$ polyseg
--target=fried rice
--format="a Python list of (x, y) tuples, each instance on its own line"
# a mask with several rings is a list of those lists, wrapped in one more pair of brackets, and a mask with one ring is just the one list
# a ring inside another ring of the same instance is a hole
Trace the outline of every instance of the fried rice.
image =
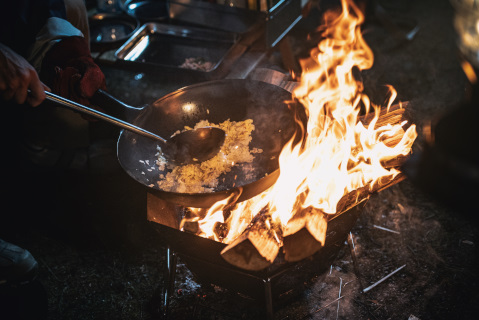
[(252, 163), (255, 153), (261, 153), (262, 149), (254, 148), (250, 149), (249, 145), (252, 139), (251, 135), (255, 127), (251, 118), (243, 121), (233, 121), (227, 120), (218, 124), (211, 123), (207, 120), (203, 120), (197, 123), (194, 128), (186, 127), (182, 131), (194, 129), (208, 126), (222, 128), (226, 134), (224, 143), (217, 155), (206, 161), (196, 164), (192, 164), (180, 166), (169, 164), (163, 156), (160, 147), (157, 147), (158, 151), (156, 165), (158, 165), (160, 171), (169, 171), (165, 174), (161, 174), (157, 183), (160, 189), (165, 191), (183, 193), (204, 193), (213, 192), (218, 183), (218, 178), (224, 173), (230, 172), (233, 167), (241, 163)]

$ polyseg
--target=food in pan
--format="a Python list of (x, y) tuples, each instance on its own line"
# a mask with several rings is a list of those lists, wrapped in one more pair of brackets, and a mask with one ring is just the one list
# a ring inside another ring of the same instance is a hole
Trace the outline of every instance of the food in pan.
[(158, 147), (157, 159), (156, 163), (161, 171), (168, 169), (166, 175), (160, 174), (160, 181), (157, 182), (160, 189), (165, 191), (183, 193), (202, 193), (213, 192), (215, 187), (218, 185), (220, 175), (230, 171), (233, 166), (242, 163), (249, 163), (253, 161), (255, 153), (261, 153), (262, 149), (254, 148), (250, 149), (249, 145), (252, 139), (251, 134), (255, 128), (252, 120), (248, 119), (243, 121), (233, 121), (227, 120), (219, 124), (210, 123), (209, 121), (203, 120), (197, 123), (194, 128), (185, 127), (186, 130), (209, 126), (214, 127), (218, 127), (224, 130), (226, 134), (225, 140), (221, 149), (217, 155), (209, 160), (196, 164), (192, 164), (181, 166), (175, 166), (168, 163), (162, 155), (161, 148)]
[(192, 57), (190, 58), (186, 58), (184, 62), (178, 67), (182, 68), (196, 70), (205, 71), (209, 71), (213, 69), (214, 65), (212, 62), (208, 61), (201, 57)]

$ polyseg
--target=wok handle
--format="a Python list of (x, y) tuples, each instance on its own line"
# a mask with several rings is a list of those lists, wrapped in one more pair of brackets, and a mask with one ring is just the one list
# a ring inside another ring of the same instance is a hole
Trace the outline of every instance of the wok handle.
[(133, 132), (150, 138), (159, 141), (164, 144), (166, 140), (159, 136), (141, 128), (131, 124), (127, 122), (94, 109), (88, 107), (78, 103), (62, 97), (47, 91), (45, 91), (46, 99), (53, 102), (59, 106), (65, 107), (71, 110), (83, 113), (96, 118), (110, 123), (114, 125)]

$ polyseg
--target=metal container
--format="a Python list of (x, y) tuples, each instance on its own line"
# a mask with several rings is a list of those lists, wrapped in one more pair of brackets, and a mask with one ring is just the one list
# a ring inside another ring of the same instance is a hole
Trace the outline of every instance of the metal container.
[(229, 6), (227, 1), (222, 5), (194, 0), (168, 0), (170, 21), (197, 25), (239, 33), (244, 33), (252, 30), (260, 26), (265, 28), (265, 42), (268, 47), (275, 47), (284, 37), (302, 18), (302, 8), (306, 5), (307, 1), (301, 0), (284, 0), (267, 2), (267, 8), (261, 8), (262, 11), (249, 10), (233, 6)]
[(222, 5), (194, 0), (168, 0), (169, 12), (169, 18), (172, 23), (178, 23), (187, 24), (205, 27), (242, 34), (251, 30), (259, 24), (264, 24), (266, 17), (264, 12), (253, 11), (241, 8)]
[(158, 22), (160, 21), (165, 22), (168, 18), (168, 4), (166, 0), (128, 0), (123, 2), (121, 5), (122, 10), (129, 15), (141, 21), (142, 23), (155, 21)]
[(97, 51), (108, 50), (118, 48), (141, 26), (138, 20), (130, 16), (107, 13), (100, 13), (89, 17), (90, 39), (90, 44), (93, 51)]
[[(226, 74), (232, 64), (236, 60), (246, 51), (247, 47), (239, 43), (239, 36), (233, 33), (201, 28), (180, 26), (150, 22), (142, 26), (115, 54), (119, 63), (123, 64), (145, 72), (168, 72), (196, 78), (198, 80), (208, 80), (217, 79)], [(201, 62), (196, 65), (185, 65), (188, 59), (194, 59)]]

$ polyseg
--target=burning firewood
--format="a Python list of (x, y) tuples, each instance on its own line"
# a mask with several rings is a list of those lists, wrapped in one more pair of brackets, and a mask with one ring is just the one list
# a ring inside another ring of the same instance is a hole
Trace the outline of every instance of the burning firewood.
[[(392, 147), (398, 144), (402, 138), (408, 125), (412, 124), (412, 118), (411, 114), (407, 112), (408, 102), (404, 102), (400, 104), (393, 105), (389, 108), (381, 108), (377, 122), (376, 120), (375, 128), (387, 125), (388, 124), (392, 126), (401, 124), (407, 120), (406, 126), (401, 126), (399, 131), (396, 132), (393, 136), (383, 137), (382, 141), (387, 147)], [(402, 155), (397, 155), (396, 157), (381, 161), (382, 166), (386, 168), (400, 167), (405, 161), (408, 156)], [(374, 113), (369, 113), (369, 114), (359, 117), (359, 120), (365, 125), (369, 125), (374, 117)]]
[[(328, 221), (335, 216), (326, 214), (317, 209), (310, 207), (297, 213), (288, 223), (281, 232), (277, 225), (273, 223), (267, 210), (262, 210), (253, 220), (245, 231), (235, 240), (222, 250), (221, 254), (224, 259), (231, 264), (243, 269), (256, 271), (264, 269), (271, 265), (282, 247), (285, 260), (292, 262), (301, 260), (314, 254), (322, 248), (325, 244)], [(350, 192), (344, 196), (338, 203), (337, 215), (342, 214), (356, 206), (364, 206), (368, 198), (373, 194), (389, 187), (403, 180), (404, 176), (400, 174), (393, 178), (387, 184), (376, 183)]]
[[(318, 251), (325, 245), (327, 226), (328, 221), (336, 215), (326, 215), (319, 210), (312, 208), (309, 208), (296, 215), (288, 222), (283, 233), (283, 248), (285, 260), (292, 262), (301, 260), (314, 254)], [(337, 215), (344, 214), (349, 210), (354, 208), (359, 210), (366, 205), (367, 199), (373, 194), (391, 186), (403, 180), (404, 175), (398, 175), (390, 180), (386, 185), (380, 183), (376, 183), (371, 186), (367, 186), (350, 192), (341, 198), (337, 206)]]
[(281, 231), (275, 227), (268, 212), (265, 208), (254, 218), (250, 224), (242, 234), (226, 247), (221, 252), (222, 257), (228, 262), (243, 269), (257, 271), (265, 268), (272, 264), (278, 253), (281, 245)]
[[(412, 116), (408, 113), (406, 111), (409, 105), (409, 102), (403, 102), (398, 104), (392, 105), (389, 108), (385, 107), (381, 108), (378, 119), (376, 123), (375, 127), (378, 127), (389, 124), (393, 125), (401, 123), (401, 121), (406, 119), (411, 120)], [(359, 117), (359, 120), (366, 125), (370, 124), (373, 119), (375, 115), (374, 113), (369, 113)]]
[[(230, 263), (241, 268), (249, 270), (261, 270), (272, 264), (282, 246), (286, 261), (298, 261), (312, 255), (324, 246), (328, 219), (333, 216), (324, 213), (317, 209), (310, 207), (295, 214), (281, 233), (271, 220), (271, 216), (264, 210), (253, 219), (248, 228), (234, 241), (227, 246), (222, 252), (223, 258)], [(337, 205), (336, 212), (340, 214), (363, 202), (373, 194), (391, 186), (403, 180), (404, 176), (400, 174), (392, 178), (391, 176), (385, 177), (371, 186), (367, 185), (361, 188), (354, 190), (343, 196)], [(401, 123), (406, 120), (404, 105), (398, 105), (390, 106), (389, 112), (386, 107), (382, 108), (375, 126), (382, 126), (387, 123), (394, 125)], [(383, 161), (383, 166), (387, 168), (399, 167), (408, 158), (402, 155)], [(384, 137), (383, 142), (389, 146), (395, 146), (404, 134), (404, 130), (399, 130), (394, 136)], [(374, 117), (374, 113), (360, 117), (360, 121), (365, 125), (369, 125)]]
[[(231, 264), (243, 269), (256, 271), (264, 269), (271, 265), (282, 247), (285, 260), (292, 262), (301, 260), (314, 254), (325, 245), (327, 226), (328, 221), (335, 216), (326, 214), (317, 209), (310, 207), (297, 213), (281, 231), (277, 224), (273, 223), (267, 209), (262, 210), (253, 220), (243, 233), (220, 252), (222, 257)], [(374, 193), (378, 192), (402, 181), (405, 177), (401, 174), (391, 179), (385, 184), (378, 183), (355, 190), (345, 195), (338, 203), (336, 215), (342, 214), (356, 206), (364, 206), (368, 198)]]
[(310, 256), (319, 250), (325, 243), (328, 218), (326, 214), (315, 208), (310, 207), (297, 213), (286, 225), (283, 232), (283, 248), (286, 261), (298, 261)]

